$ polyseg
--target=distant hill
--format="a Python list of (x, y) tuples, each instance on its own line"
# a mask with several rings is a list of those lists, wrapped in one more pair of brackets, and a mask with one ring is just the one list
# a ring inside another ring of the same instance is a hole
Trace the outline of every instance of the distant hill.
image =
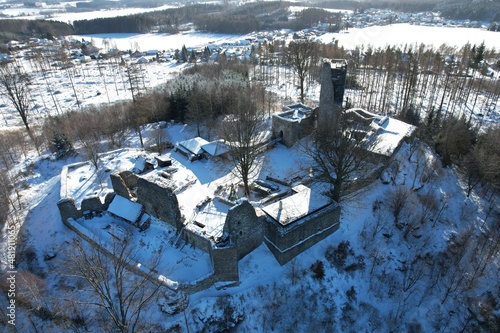
[(0, 22), (0, 41), (3, 43), (14, 40), (24, 41), (31, 37), (46, 38), (51, 39), (55, 36), (69, 35), (74, 33), (72, 26), (66, 23), (56, 21), (44, 20), (9, 19), (2, 19)]
[(289, 20), (289, 6), (298, 4), (284, 1), (249, 2), (240, 6), (220, 4), (198, 4), (182, 7), (118, 17), (74, 21), (73, 24), (76, 34), (117, 33), (137, 33), (160, 32), (176, 33), (184, 24), (191, 23), (195, 25), (198, 30), (207, 32), (222, 33), (231, 33), (238, 34), (261, 30), (283, 29), (287, 28), (297, 30), (303, 29), (318, 22), (329, 23), (336, 27), (339, 21), (339, 14), (315, 8), (310, 8), (301, 12), (294, 20)]

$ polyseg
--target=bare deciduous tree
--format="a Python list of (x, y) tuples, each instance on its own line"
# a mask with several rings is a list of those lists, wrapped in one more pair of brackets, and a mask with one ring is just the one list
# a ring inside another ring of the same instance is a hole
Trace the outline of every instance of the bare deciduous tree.
[(316, 43), (307, 41), (296, 41), (289, 43), (288, 50), (288, 60), (290, 65), (293, 69), (297, 76), (299, 81), (300, 97), (301, 102), (304, 103), (305, 83), (307, 75), (312, 67), (316, 64), (316, 60), (318, 46)]
[(28, 74), (26, 73), (19, 67), (14, 64), (2, 64), (0, 67), (0, 85), (5, 94), (5, 95), (8, 100), (16, 110), (21, 118), (30, 138), (36, 143), (30, 126), (28, 114), (31, 106), (29, 88), (31, 80)]
[[(84, 306), (88, 305), (103, 309), (108, 319), (109, 329), (121, 332), (135, 332), (142, 327), (141, 316), (146, 307), (154, 298), (160, 288), (160, 284), (152, 284), (150, 280), (151, 276), (140, 276), (131, 272), (130, 268), (135, 266), (136, 250), (127, 239), (123, 241), (114, 241), (109, 256), (99, 250), (78, 241), (73, 242), (72, 251), (69, 255), (69, 268), (73, 272), (73, 276), (83, 280), (90, 286), (90, 295), (94, 295), (94, 298), (75, 300), (70, 301)], [(157, 259), (150, 268), (154, 269), (158, 263)]]
[[(351, 120), (349, 113), (339, 111), (337, 114), (322, 115), (322, 120), (315, 132), (312, 140), (302, 146), (303, 151), (314, 160), (316, 166), (322, 173), (327, 182), (332, 185), (331, 196), (335, 201), (340, 201), (342, 197), (348, 190), (353, 188), (355, 175), (358, 183), (369, 177), (371, 173), (367, 169), (370, 153), (368, 149), (369, 145), (374, 143), (364, 139), (358, 135), (366, 133), (366, 129), (363, 124)], [(330, 122), (325, 120), (331, 117), (338, 120), (338, 122)]]
[(410, 196), (410, 192), (408, 188), (402, 185), (397, 187), (396, 189), (391, 191), (388, 196), (388, 203), (395, 220), (395, 224), (398, 228), (400, 224), (400, 218), (404, 210), (405, 210), (409, 203)]
[(254, 97), (255, 89), (250, 88), (234, 100), (233, 114), (229, 115), (221, 127), (221, 135), (224, 140), (229, 142), (230, 148), (229, 153), (234, 163), (233, 173), (243, 181), (245, 195), (247, 196), (251, 193), (249, 184), (252, 173), (257, 165), (256, 160), (258, 154), (263, 143), (264, 117), (263, 112), (259, 110)]

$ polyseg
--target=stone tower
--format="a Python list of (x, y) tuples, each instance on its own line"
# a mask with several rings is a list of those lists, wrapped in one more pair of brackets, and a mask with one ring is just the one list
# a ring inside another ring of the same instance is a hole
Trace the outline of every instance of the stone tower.
[(345, 89), (347, 72), (347, 62), (344, 60), (334, 60), (331, 64), (331, 78), (333, 86), (334, 94), (334, 101), (337, 105), (341, 107), (343, 103)]
[(324, 62), (323, 65), (321, 75), (321, 85), (320, 92), (319, 109), (319, 113), (320, 117), (323, 115), (331, 114), (334, 112), (335, 104), (334, 93), (334, 89), (332, 80), (331, 75), (331, 64), (328, 62)]
[(344, 60), (334, 60), (332, 61), (325, 61), (323, 64), (321, 76), (321, 84), (318, 117), (318, 124), (335, 124), (342, 106), (345, 88), (347, 69), (347, 62)]

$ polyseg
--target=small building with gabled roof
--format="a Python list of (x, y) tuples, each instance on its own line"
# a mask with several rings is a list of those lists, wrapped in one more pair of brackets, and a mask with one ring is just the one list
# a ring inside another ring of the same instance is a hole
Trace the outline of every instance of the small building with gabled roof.
[(204, 152), (202, 146), (208, 144), (208, 141), (200, 137), (197, 137), (190, 139), (176, 143), (174, 147), (174, 151), (177, 151), (183, 154), (191, 161), (193, 161), (201, 158), (201, 157)]
[(209, 156), (214, 157), (221, 157), (228, 153), (230, 151), (230, 147), (227, 144), (220, 140), (216, 140), (203, 145), (201, 147)]
[(144, 206), (139, 203), (131, 201), (119, 195), (115, 195), (108, 208), (108, 213), (129, 223), (143, 230), (147, 229), (149, 225), (150, 220), (150, 216), (144, 213)]

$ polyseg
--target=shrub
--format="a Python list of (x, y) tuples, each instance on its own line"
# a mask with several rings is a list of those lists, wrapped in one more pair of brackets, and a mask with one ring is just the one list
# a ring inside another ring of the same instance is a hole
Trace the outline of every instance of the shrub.
[(324, 276), (325, 278), (325, 273), (323, 261), (317, 260), (316, 262), (312, 264), (310, 268), (313, 273), (313, 278), (317, 279), (318, 280), (323, 280)]
[(325, 253), (325, 257), (328, 262), (333, 266), (337, 268), (344, 268), (346, 264), (346, 261), (349, 255), (355, 255), (350, 245), (350, 241), (343, 241), (338, 244), (337, 249), (332, 246), (328, 246)]

